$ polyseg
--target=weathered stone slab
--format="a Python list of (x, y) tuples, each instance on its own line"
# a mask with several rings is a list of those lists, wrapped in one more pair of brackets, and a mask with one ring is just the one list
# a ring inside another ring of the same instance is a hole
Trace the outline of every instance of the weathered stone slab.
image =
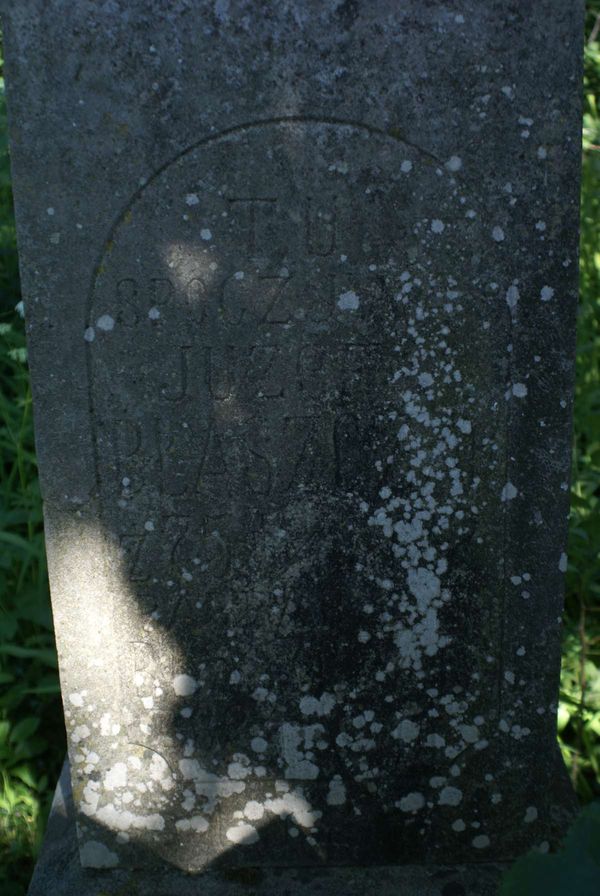
[(137, 896), (232, 896), (270, 896), (274, 893), (286, 893), (292, 896), (366, 896), (372, 892), (374, 883), (382, 896), (495, 896), (505, 867), (491, 863), (450, 867), (436, 866), (394, 865), (359, 867), (344, 866), (289, 868), (250, 867), (238, 868), (217, 865), (194, 876), (174, 869), (94, 869), (81, 867), (75, 829), (75, 816), (68, 766), (64, 767), (55, 797), (43, 846), (27, 896), (47, 896), (58, 892), (62, 896), (117, 896), (133, 893)]
[(557, 796), (555, 720), (568, 481), (576, 287), (581, 2), (292, 3), (78, 2), (27, 0), (4, 12), (15, 187), (52, 590), (83, 866), (134, 867), (166, 862), (189, 871), (225, 866), (320, 866), (505, 860), (560, 833), (568, 802)]

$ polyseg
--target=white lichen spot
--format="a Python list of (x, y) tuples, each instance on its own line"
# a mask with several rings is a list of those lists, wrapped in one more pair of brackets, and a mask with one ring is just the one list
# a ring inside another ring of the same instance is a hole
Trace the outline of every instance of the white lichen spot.
[(403, 160), (400, 167), (402, 173), (410, 173), (413, 167), (413, 163), (409, 160)]
[(148, 312), (148, 318), (151, 320), (157, 320), (159, 319), (161, 315), (160, 310), (156, 307), (152, 307)]
[(408, 585), (411, 592), (417, 600), (417, 605), (421, 608), (426, 609), (432, 600), (440, 596), (440, 580), (432, 571), (425, 567), (419, 567), (416, 569), (410, 569), (408, 576)]
[(262, 737), (254, 737), (251, 742), (251, 749), (255, 752), (260, 754), (264, 753), (267, 749), (268, 745), (267, 741)]
[(439, 219), (432, 219), (430, 227), (432, 232), (438, 234), (442, 233), (444, 231), (445, 227), (444, 223)]
[(516, 397), (520, 398), (524, 398), (528, 393), (527, 386), (522, 383), (515, 383), (512, 387), (512, 394)]
[(212, 234), (211, 230), (207, 228), (202, 228), (204, 229), (201, 229), (200, 233), (202, 240), (206, 241), (210, 241), (212, 238)]
[(467, 743), (472, 744), (476, 743), (479, 739), (479, 730), (476, 725), (460, 724), (459, 729), (460, 733), (463, 739)]
[(472, 843), (473, 846), (478, 849), (483, 849), (489, 847), (490, 843), (490, 838), (486, 835), (482, 834), (477, 836), (473, 838)]
[(104, 844), (98, 841), (92, 840), (86, 842), (80, 849), (80, 860), (83, 867), (92, 868), (105, 868), (116, 867), (119, 861), (117, 854), (112, 851)]
[(355, 292), (350, 290), (340, 294), (337, 303), (338, 308), (343, 311), (356, 311), (359, 307), (360, 301), (358, 296)]
[(328, 170), (331, 172), (336, 172), (342, 174), (347, 174), (349, 170), (349, 166), (347, 162), (343, 161), (336, 161), (329, 165)]
[(153, 813), (149, 815), (139, 815), (127, 810), (122, 811), (117, 809), (111, 802), (96, 812), (95, 819), (110, 830), (117, 831), (126, 831), (131, 829), (142, 830), (160, 831), (164, 830), (165, 824), (164, 817), (157, 813)]
[(234, 754), (234, 762), (229, 763), (227, 771), (228, 777), (234, 780), (243, 780), (251, 774), (252, 770), (247, 757), (243, 754)]
[(106, 790), (112, 790), (124, 787), (127, 785), (127, 768), (126, 764), (122, 762), (118, 762), (108, 771), (104, 780), (104, 786)]
[(326, 798), (328, 805), (334, 806), (343, 805), (346, 800), (346, 788), (340, 776), (336, 775), (329, 783), (329, 790)]
[(418, 737), (420, 729), (419, 725), (409, 719), (403, 719), (391, 733), (391, 736), (395, 739), (404, 741), (405, 743), (409, 743), (413, 741)]
[(93, 342), (95, 338), (95, 332), (94, 328), (90, 326), (85, 329), (84, 334), (84, 340), (89, 343)]
[[(197, 760), (186, 758), (179, 761), (179, 769), (183, 778), (194, 782), (194, 787), (197, 795), (206, 797), (206, 801), (203, 807), (204, 812), (213, 812), (218, 800), (228, 798), (235, 794), (243, 793), (246, 785), (243, 780), (234, 780), (224, 777), (220, 777), (204, 769)], [(258, 776), (258, 768), (254, 771)]]
[(309, 695), (302, 697), (299, 704), (300, 711), (305, 715), (311, 715), (324, 716), (329, 715), (336, 704), (336, 699), (334, 695), (325, 691), (318, 699)]
[(265, 811), (263, 804), (255, 800), (252, 800), (247, 802), (243, 810), (243, 814), (252, 821), (260, 820), (263, 816)]
[(279, 729), (282, 753), (286, 763), (285, 779), (312, 780), (319, 776), (319, 767), (307, 758), (299, 748), (302, 743), (311, 742), (310, 734), (314, 727), (305, 728), (285, 722)]
[(505, 235), (503, 229), (498, 225), (493, 228), (492, 233), (492, 237), (496, 242), (500, 242), (505, 239)]
[(173, 679), (172, 686), (177, 696), (190, 696), (196, 691), (198, 684), (194, 678), (187, 674), (180, 674)]
[(100, 797), (100, 785), (98, 781), (89, 780), (83, 790), (83, 800), (80, 804), (80, 808), (83, 813), (88, 816), (92, 816), (96, 812)]
[(194, 206), (199, 204), (199, 196), (195, 193), (188, 193), (185, 198), (186, 205), (190, 206)]
[(462, 800), (463, 793), (460, 789), (450, 786), (446, 786), (440, 792), (438, 801), (440, 805), (458, 806)]
[[(268, 799), (265, 803), (265, 808), (269, 811), (283, 818), (291, 817), (295, 823), (304, 828), (312, 828), (316, 823), (323, 813), (319, 810), (314, 810), (301, 791), (295, 790), (275, 799)], [(276, 789), (281, 789), (277, 786), (280, 782), (276, 782)], [(281, 782), (287, 786), (287, 782)]]
[(74, 706), (78, 707), (82, 707), (84, 704), (83, 696), (79, 693), (73, 693), (69, 695), (69, 700)]
[(564, 552), (562, 552), (559, 561), (558, 567), (560, 572), (567, 572), (567, 554)]
[(514, 485), (510, 481), (505, 484), (502, 490), (501, 494), (501, 498), (502, 502), (506, 502), (514, 499), (518, 495), (518, 491)]
[(524, 822), (528, 824), (534, 822), (538, 817), (538, 812), (537, 808), (533, 806), (529, 806), (526, 810), (524, 818)]
[(412, 792), (401, 799), (398, 804), (401, 811), (406, 812), (416, 812), (425, 806), (425, 798), (423, 794), (418, 792)]
[(454, 155), (450, 157), (446, 163), (446, 167), (449, 171), (454, 172), (459, 171), (462, 167), (462, 161), (460, 157)]
[(506, 303), (510, 309), (514, 309), (517, 305), (520, 296), (519, 291), (516, 285), (512, 284), (508, 289), (506, 293)]
[(463, 819), (458, 819), (453, 822), (451, 826), (453, 831), (458, 832), (458, 833), (462, 832), (467, 828), (465, 823)]
[(74, 730), (71, 735), (71, 741), (76, 744), (90, 736), (91, 732), (87, 725), (79, 725), (81, 726), (76, 726)]
[(157, 753), (153, 753), (149, 770), (150, 778), (154, 781), (160, 784), (161, 788), (166, 791), (171, 790), (174, 785), (173, 777), (172, 777), (169, 766), (164, 758)]
[(445, 785), (447, 778), (440, 776), (433, 776), (429, 781), (430, 786), (436, 789), (443, 787)]
[(553, 297), (556, 291), (551, 287), (546, 285), (542, 287), (540, 293), (540, 297), (542, 301), (550, 301)]
[(188, 819), (184, 819), (178, 820), (175, 824), (176, 829), (180, 831), (193, 831), (197, 833), (205, 833), (209, 827), (209, 821), (202, 816), (195, 815)]
[(112, 735), (111, 734), (111, 718), (109, 712), (102, 715), (100, 722), (100, 734), (105, 737)]
[(96, 325), (99, 329), (105, 332), (109, 332), (113, 330), (115, 323), (113, 317), (107, 314), (104, 314), (97, 320)]
[(258, 841), (259, 835), (257, 831), (252, 825), (246, 823), (242, 823), (236, 826), (230, 827), (226, 832), (226, 838), (237, 845), (249, 845)]

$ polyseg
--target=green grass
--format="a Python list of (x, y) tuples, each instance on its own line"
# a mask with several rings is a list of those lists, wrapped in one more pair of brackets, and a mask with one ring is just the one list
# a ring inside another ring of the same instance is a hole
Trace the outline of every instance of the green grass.
[(578, 339), (571, 502), (561, 695), (558, 723), (561, 747), (579, 797), (584, 803), (600, 796), (600, 565), (598, 558), (600, 547), (600, 241), (598, 233), (600, 218), (600, 119), (597, 106), (600, 90), (600, 3), (596, 0), (588, 5), (585, 59), (580, 265), (580, 302), (578, 322)]
[[(5, 105), (0, 102), (0, 893), (4, 896), (22, 896), (25, 892), (46, 819), (53, 788), (65, 751), (55, 648), (50, 611), (42, 525), (42, 514), (33, 437), (31, 402), (23, 321), (15, 308), (20, 299), (17, 258), (6, 145)], [(0, 101), (4, 94), (0, 81)]]
[[(0, 893), (4, 896), (23, 896), (32, 870), (65, 746), (48, 591), (23, 322), (16, 308), (20, 300), (18, 270), (7, 151), (3, 85), (0, 79), (0, 618)], [(600, 796), (600, 479), (600, 243), (597, 230), (600, 217), (600, 119), (596, 103), (600, 93), (600, 27), (596, 28), (596, 40), (589, 40), (600, 17), (600, 1), (588, 2), (582, 198), (581, 266), (572, 498), (559, 729), (560, 744), (577, 792), (584, 803)]]

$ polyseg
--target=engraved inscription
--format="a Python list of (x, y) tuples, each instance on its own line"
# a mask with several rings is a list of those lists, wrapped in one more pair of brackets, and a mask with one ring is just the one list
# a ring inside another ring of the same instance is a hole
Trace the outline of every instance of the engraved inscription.
[[(455, 570), (466, 547), (476, 556), (481, 532), (475, 508), (489, 498), (474, 469), (474, 444), (493, 477), (502, 475), (500, 459), (480, 434), (497, 431), (493, 408), (478, 405), (472, 383), (487, 378), (486, 336), (478, 317), (491, 311), (473, 291), (463, 263), (450, 270), (447, 259), (463, 256), (479, 224), (465, 213), (464, 188), (443, 168), (435, 175), (419, 151), (359, 127), (296, 122), (249, 128), (205, 143), (185, 154), (147, 185), (115, 233), (94, 286), (85, 327), (95, 335), (87, 344), (103, 519), (120, 543), (128, 580), (151, 629), (178, 643), (180, 668), (161, 672), (147, 647), (135, 647), (165, 692), (174, 692), (167, 675), (187, 674), (196, 683), (171, 725), (182, 743), (193, 742), (197, 762), (218, 776), (251, 752), (251, 741), (268, 745), (247, 780), (328, 781), (337, 776), (353, 785), (376, 781), (381, 802), (393, 807), (401, 768), (439, 743), (435, 720), (415, 715), (423, 686), (472, 694), (471, 715), (485, 699), (478, 682), (493, 679), (497, 616), (471, 597), (475, 591), (493, 596), (488, 561), (470, 578)], [(455, 619), (468, 611), (479, 636), (460, 658), (452, 636)], [(453, 728), (445, 743), (459, 762), (465, 748)], [(165, 757), (177, 769), (176, 749), (165, 747)], [(463, 323), (468, 305), (472, 332)]]

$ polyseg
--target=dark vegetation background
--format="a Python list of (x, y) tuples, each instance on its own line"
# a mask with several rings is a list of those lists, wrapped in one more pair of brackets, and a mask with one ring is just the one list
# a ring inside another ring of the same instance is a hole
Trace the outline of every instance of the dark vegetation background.
[[(0, 45), (0, 893), (4, 896), (24, 896), (41, 839), (54, 787), (66, 749), (46, 571), (41, 506), (33, 438), (32, 416), (9, 171), (1, 49)], [(588, 0), (586, 22), (582, 180), (580, 290), (573, 468), (561, 693), (558, 717), (558, 738), (575, 788), (583, 804), (600, 799), (600, 417), (600, 127), (600, 0)], [(595, 806), (594, 845), (600, 875), (600, 815)], [(509, 892), (537, 893), (543, 872), (535, 865), (536, 885)], [(552, 892), (579, 894), (585, 890), (552, 888)], [(553, 886), (563, 886), (552, 869)]]

